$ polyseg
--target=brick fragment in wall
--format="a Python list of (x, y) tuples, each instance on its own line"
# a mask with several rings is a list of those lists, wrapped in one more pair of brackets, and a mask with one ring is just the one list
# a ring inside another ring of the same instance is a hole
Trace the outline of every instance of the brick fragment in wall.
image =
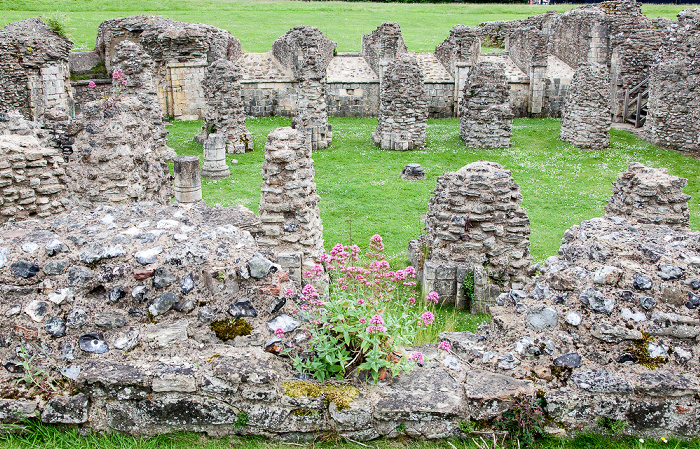
[(273, 247), (276, 254), (301, 254), (301, 266), (307, 269), (315, 263), (323, 253), (322, 223), (318, 206), (319, 196), (316, 191), (311, 146), (303, 133), (290, 127), (273, 130), (268, 136), (265, 148), (265, 159), (262, 169), (263, 183), (261, 187), (262, 192), (259, 213), (263, 226), (264, 237), (258, 239), (258, 244), (262, 247)]
[(380, 86), (380, 106), (377, 129), (372, 135), (375, 144), (380, 145), (382, 149), (403, 151), (417, 149), (425, 147), (425, 135), (428, 112), (427, 90), (424, 83), (422, 72), (414, 57), (404, 53), (398, 60), (389, 62)]
[(510, 94), (503, 64), (483, 61), (478, 63), (470, 70), (463, 94), (463, 99), (461, 104), (460, 135), (468, 147), (475, 148), (502, 148), (510, 146), (510, 142), (513, 114), (510, 103)]
[(687, 179), (669, 175), (667, 168), (650, 168), (638, 163), (634, 162), (629, 164), (627, 172), (619, 174), (617, 179), (613, 184), (613, 192), (605, 207), (605, 216), (620, 217), (646, 223), (665, 225), (675, 228), (689, 228), (689, 216), (688, 203), (690, 196), (681, 191), (689, 183)]
[(220, 134), (225, 136), (227, 154), (244, 153), (253, 150), (252, 134), (246, 128), (246, 116), (241, 95), (240, 70), (233, 62), (223, 59), (219, 59), (211, 64), (207, 69), (205, 77), (202, 83), (206, 104), (202, 133), (198, 137), (203, 141), (212, 133)]
[(564, 107), (561, 124), (560, 138), (578, 147), (588, 149), (599, 149), (606, 148), (609, 144), (609, 132), (611, 124), (610, 107), (610, 83), (608, 67), (604, 65), (593, 63), (581, 63), (575, 72)]

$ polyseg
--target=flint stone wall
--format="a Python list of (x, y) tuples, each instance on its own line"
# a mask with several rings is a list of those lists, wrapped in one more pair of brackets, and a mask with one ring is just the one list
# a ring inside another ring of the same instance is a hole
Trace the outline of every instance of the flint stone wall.
[(67, 116), (72, 116), (73, 101), (70, 87), (69, 68), (69, 56), (73, 43), (68, 39), (58, 35), (38, 18), (30, 18), (22, 21), (9, 24), (0, 31), (0, 103), (0, 112), (19, 111), (26, 120), (42, 120), (49, 109), (57, 109)]
[(206, 100), (206, 110), (202, 127), (202, 132), (197, 138), (203, 143), (211, 133), (221, 134), (225, 136), (227, 154), (239, 154), (254, 150), (252, 135), (246, 128), (246, 116), (241, 95), (240, 70), (234, 63), (223, 59), (219, 59), (211, 64), (207, 69), (207, 73), (203, 82), (203, 87)]
[(400, 59), (389, 63), (380, 86), (380, 109), (376, 131), (371, 135), (375, 144), (380, 145), (382, 149), (402, 151), (425, 148), (425, 134), (428, 115), (427, 90), (423, 80), (423, 74), (415, 59), (405, 53)]
[(593, 63), (582, 63), (577, 69), (571, 84), (562, 116), (560, 138), (578, 147), (595, 150), (605, 148), (609, 145), (609, 132), (611, 124), (610, 105), (610, 85), (609, 72), (607, 66)]
[(613, 186), (613, 193), (605, 208), (605, 216), (622, 217), (627, 220), (662, 225), (677, 228), (689, 229), (689, 218), (688, 203), (690, 196), (682, 192), (683, 188), (687, 186), (687, 179), (669, 175), (668, 169), (664, 168), (659, 169), (646, 167), (639, 163), (630, 163), (627, 172), (619, 174), (617, 179)]
[(456, 172), (447, 172), (440, 178), (429, 202), (426, 220), (426, 234), (419, 239), (409, 244), (409, 257), (413, 266), (422, 271), (423, 287), (426, 294), (431, 291), (437, 291), (444, 300), (462, 302), (461, 284), (467, 274), (473, 273), (478, 292), (472, 304), (474, 311), (487, 312), (486, 297), (494, 300), (502, 288), (524, 285), (531, 259), (528, 247), (530, 230), (527, 213), (520, 205), (522, 198), (519, 187), (510, 175), (510, 171), (493, 162), (479, 161), (466, 165)]
[(652, 142), (660, 146), (695, 153), (700, 152), (700, 99), (697, 93), (700, 82), (700, 9), (685, 10), (678, 14), (677, 24), (670, 25), (663, 46), (657, 54), (651, 72), (649, 87), (648, 116), (645, 123), (644, 130)]
[(278, 263), (287, 270), (292, 278), (300, 282), (303, 271), (311, 268), (319, 259), (323, 252), (323, 229), (318, 206), (319, 196), (316, 192), (313, 163), (310, 144), (301, 132), (289, 127), (276, 129), (268, 135), (265, 151), (265, 161), (262, 169), (263, 183), (261, 187), (262, 193), (259, 212), (264, 235), (258, 238), (258, 245), (275, 252)]
[(163, 126), (158, 126), (152, 122), (152, 111), (148, 109), (135, 96), (125, 96), (108, 108), (102, 100), (83, 105), (82, 120), (74, 124), (73, 135), (75, 140), (74, 151), (70, 156), (66, 167), (72, 196), (81, 206), (92, 207), (99, 205), (125, 206), (136, 201), (153, 201), (163, 204), (168, 203), (173, 195), (172, 178), (159, 150), (164, 147), (167, 132), (163, 133)]
[(544, 104), (545, 97), (547, 93), (546, 84), (546, 76), (548, 61), (548, 40), (546, 34), (535, 27), (531, 26), (516, 29), (508, 38), (506, 42), (506, 48), (511, 59), (519, 69), (528, 75), (529, 79), (528, 106), (528, 116), (539, 116), (546, 115)]
[(469, 73), (460, 110), (460, 135), (467, 147), (476, 148), (502, 148), (510, 146), (510, 142), (513, 114), (510, 104), (508, 84), (506, 80), (504, 67), (501, 63), (479, 62)]

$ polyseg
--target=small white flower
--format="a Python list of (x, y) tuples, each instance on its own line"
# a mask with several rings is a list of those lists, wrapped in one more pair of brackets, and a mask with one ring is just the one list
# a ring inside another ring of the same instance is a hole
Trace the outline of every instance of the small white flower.
[(641, 438), (640, 437), (639, 442), (643, 444), (644, 442), (644, 440), (645, 439)]

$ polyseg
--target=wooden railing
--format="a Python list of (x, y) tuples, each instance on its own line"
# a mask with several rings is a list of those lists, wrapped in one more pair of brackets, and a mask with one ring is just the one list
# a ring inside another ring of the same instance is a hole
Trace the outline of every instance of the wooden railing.
[(635, 129), (644, 125), (647, 113), (647, 105), (649, 93), (649, 78), (646, 78), (631, 89), (626, 89), (625, 92), (623, 115), (624, 120), (634, 125)]

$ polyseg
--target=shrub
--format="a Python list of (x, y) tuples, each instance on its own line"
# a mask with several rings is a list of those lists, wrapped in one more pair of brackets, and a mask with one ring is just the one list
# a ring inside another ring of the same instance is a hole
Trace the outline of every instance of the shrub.
[(56, 12), (51, 14), (42, 16), (43, 22), (54, 32), (59, 35), (63, 37), (68, 38), (68, 26), (67, 24), (69, 19), (67, 15), (63, 13)]
[(543, 409), (536, 399), (525, 395), (521, 395), (514, 398), (513, 403), (510, 409), (502, 414), (502, 416), (496, 420), (495, 426), (508, 432), (512, 439), (516, 439), (527, 447), (533, 445), (536, 439), (543, 437), (545, 435), (544, 428), (545, 417)]
[[(354, 370), (368, 372), (376, 382), (390, 370), (395, 373), (409, 370), (423, 360), (422, 354), (416, 353), (408, 357), (400, 353), (400, 347), (411, 345), (419, 329), (430, 326), (435, 318), (433, 312), (428, 309), (424, 301), (416, 301), (415, 269), (411, 267), (394, 271), (383, 257), (384, 245), (380, 236), (376, 235), (371, 238), (368, 251), (363, 255), (356, 245), (345, 247), (340, 244), (336, 245), (329, 254), (321, 257), (322, 266), (317, 264), (313, 270), (305, 273), (305, 277), (312, 282), (303, 287), (301, 299), (303, 313), (308, 315), (309, 321), (304, 330), (310, 338), (310, 353), (295, 354), (294, 365), (299, 371), (309, 373), (321, 382), (330, 377), (341, 378)], [(328, 284), (328, 294), (322, 296), (314, 285), (321, 285)], [(437, 294), (433, 292), (427, 298), (430, 303), (437, 303)]]

